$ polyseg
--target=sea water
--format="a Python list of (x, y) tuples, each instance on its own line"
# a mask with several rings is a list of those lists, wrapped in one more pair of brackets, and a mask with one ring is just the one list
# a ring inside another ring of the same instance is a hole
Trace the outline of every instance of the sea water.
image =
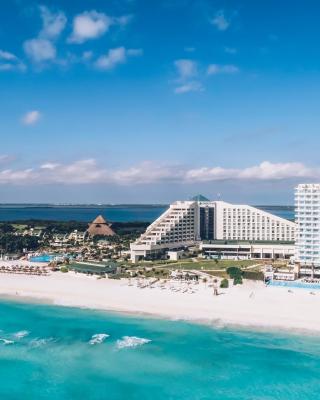
[[(101, 213), (108, 221), (115, 222), (130, 222), (135, 221), (152, 222), (162, 214), (168, 207), (164, 205), (122, 205), (109, 206), (105, 205), (97, 206), (67, 206), (69, 207), (48, 205), (44, 206), (30, 205), (6, 205), (0, 204), (0, 221), (10, 221), (35, 219), (36, 220), (43, 220), (66, 221), (72, 220), (84, 222), (90, 222)], [(294, 219), (294, 210), (287, 207), (274, 207), (263, 206), (262, 209), (267, 212), (270, 212), (280, 217), (290, 219)]]
[(201, 399), (287, 399), (320, 399), (320, 338), (276, 333), (270, 333), (203, 326), (184, 322), (120, 315), (88, 310), (0, 301), (0, 399), (9, 400), (65, 400), (172, 399), (196, 400)]

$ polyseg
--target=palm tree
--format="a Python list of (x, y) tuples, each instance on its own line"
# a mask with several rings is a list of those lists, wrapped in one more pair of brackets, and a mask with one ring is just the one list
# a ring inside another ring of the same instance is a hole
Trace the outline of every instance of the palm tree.
[(207, 283), (208, 281), (206, 277), (205, 278), (204, 276), (203, 281), (205, 285), (205, 289), (207, 287)]

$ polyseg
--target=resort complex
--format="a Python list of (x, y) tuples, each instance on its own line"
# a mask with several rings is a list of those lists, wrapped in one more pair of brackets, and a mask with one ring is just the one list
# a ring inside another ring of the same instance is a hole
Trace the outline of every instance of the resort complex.
[(186, 201), (177, 201), (172, 204), (152, 223), (148, 226), (146, 222), (116, 222), (111, 226), (104, 216), (98, 215), (91, 223), (71, 221), (65, 222), (31, 221), (25, 224), (18, 223), (0, 223), (2, 272), (8, 271), (12, 267), (11, 272), (21, 271), (30, 273), (29, 268), (33, 268), (36, 261), (55, 269), (65, 268), (69, 270), (102, 276), (113, 276), (130, 277), (138, 274), (149, 277), (172, 276), (174, 265), (180, 275), (187, 272), (189, 277), (208, 273), (211, 280), (212, 271), (222, 266), (225, 271), (228, 267), (239, 266), (244, 273), (251, 264), (260, 279), (275, 280), (295, 280), (300, 277), (314, 278), (320, 275), (320, 184), (301, 184), (295, 190), (295, 217), (291, 214), (292, 221), (265, 211), (263, 207), (259, 208), (246, 205), (232, 204), (221, 200), (211, 201), (200, 195)]
[[(0, 293), (13, 296), (25, 296), (48, 300), (62, 304), (131, 312), (155, 313), (160, 316), (210, 321), (214, 319), (227, 323), (307, 328), (320, 330), (319, 323), (314, 316), (320, 302), (315, 292), (320, 289), (319, 234), (319, 211), (320, 185), (299, 185), (296, 189), (296, 213), (294, 222), (293, 207), (289, 208), (291, 221), (280, 216), (286, 214), (287, 207), (255, 207), (228, 203), (224, 201), (211, 201), (201, 196), (185, 201), (178, 201), (172, 204), (149, 226), (144, 222), (114, 222), (112, 228), (105, 215), (99, 215), (89, 224), (85, 221), (30, 221), (26, 224), (0, 222), (0, 241), (2, 253), (0, 261)], [(296, 294), (296, 288), (307, 289), (300, 295)], [(278, 216), (264, 210), (275, 210)], [(278, 307), (286, 301), (289, 307)]]
[(131, 245), (131, 261), (136, 262), (142, 259), (160, 258), (170, 251), (174, 250), (178, 251), (187, 247), (198, 244), (207, 255), (237, 258), (284, 258), (288, 259), (294, 255), (294, 243), (296, 236), (296, 224), (292, 222), (248, 205), (236, 205), (221, 201), (210, 201), (196, 198), (190, 201), (178, 201), (174, 203), (155, 221), (147, 228), (146, 232)]

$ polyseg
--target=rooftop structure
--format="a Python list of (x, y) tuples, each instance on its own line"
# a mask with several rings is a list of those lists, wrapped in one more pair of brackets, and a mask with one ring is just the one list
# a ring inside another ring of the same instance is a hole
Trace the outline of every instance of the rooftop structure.
[(87, 231), (90, 237), (99, 236), (114, 236), (115, 232), (111, 229), (111, 224), (108, 224), (106, 220), (100, 215), (89, 225)]

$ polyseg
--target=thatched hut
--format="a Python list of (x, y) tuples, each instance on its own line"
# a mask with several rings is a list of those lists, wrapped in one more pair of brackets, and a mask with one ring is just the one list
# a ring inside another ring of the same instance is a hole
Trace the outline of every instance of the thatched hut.
[(97, 236), (114, 236), (115, 232), (111, 229), (111, 224), (108, 224), (106, 220), (100, 215), (99, 215), (93, 222), (89, 224), (87, 231), (90, 237)]

